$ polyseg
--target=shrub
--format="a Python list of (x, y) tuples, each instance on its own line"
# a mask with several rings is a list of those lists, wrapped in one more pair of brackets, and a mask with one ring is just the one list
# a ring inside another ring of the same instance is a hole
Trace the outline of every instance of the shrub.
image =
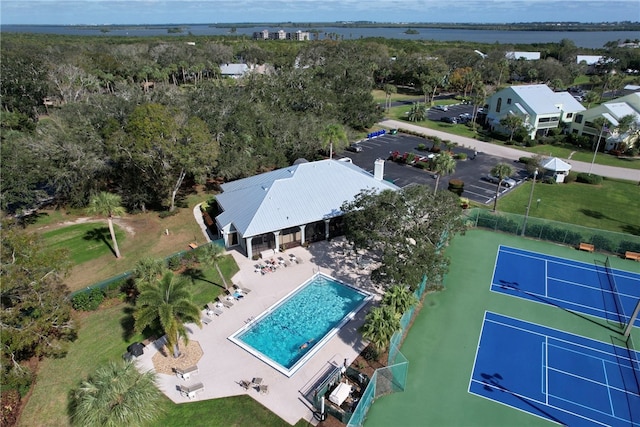
[[(34, 378), (34, 374), (29, 368), (24, 365), (21, 365), (21, 370), (11, 368), (3, 367), (2, 372), (1, 381), (3, 394), (5, 391), (14, 390), (18, 392), (20, 397), (24, 397), (28, 392)], [(5, 403), (3, 395), (3, 403)], [(0, 425), (6, 425), (1, 423), (0, 423)]]
[(528, 164), (534, 160), (533, 158), (529, 157), (520, 157), (518, 161), (521, 163), (526, 164), (524, 165)]
[(603, 179), (601, 176), (593, 174), (589, 175), (588, 173), (578, 173), (576, 179), (579, 182), (588, 184), (593, 185), (597, 185), (601, 184)]
[(167, 259), (167, 266), (170, 270), (175, 271), (179, 269), (181, 267), (182, 263), (182, 255), (178, 254), (171, 257)]
[(416, 167), (423, 170), (428, 170), (429, 168), (429, 164), (428, 162), (420, 161), (418, 162), (416, 162), (415, 167)]
[(104, 295), (101, 289), (95, 288), (90, 290), (89, 290), (78, 293), (72, 297), (72, 306), (75, 310), (88, 311), (95, 311), (104, 300)]
[(467, 158), (467, 154), (465, 153), (457, 153), (455, 156), (456, 159), (461, 160), (466, 160)]
[(616, 248), (615, 247), (613, 243), (607, 238), (601, 235), (597, 234), (593, 236), (593, 238), (591, 242), (598, 250), (602, 250), (610, 252), (614, 252)]
[(456, 179), (451, 179), (449, 182), (448, 186), (448, 190), (458, 195), (459, 196), (461, 196), (464, 190), (464, 183), (462, 180)]
[(576, 181), (576, 174), (572, 172), (569, 172), (567, 176), (565, 178), (564, 182), (567, 183), (572, 183)]
[(525, 144), (527, 147), (535, 147), (537, 145), (537, 141), (532, 139), (530, 139), (526, 141)]
[(631, 241), (622, 241), (619, 246), (618, 253), (623, 254), (628, 251), (635, 252), (640, 252), (640, 243), (635, 242)]
[(20, 395), (18, 391), (14, 389), (3, 389), (0, 399), (1, 404), (0, 405), (1, 410), (0, 413), (0, 425), (5, 426), (13, 426), (17, 424), (17, 419), (20, 407)]
[(542, 182), (546, 184), (552, 184), (550, 185), (556, 184), (556, 180), (551, 176), (547, 176), (543, 178)]
[(163, 211), (158, 214), (158, 216), (162, 219), (173, 216), (179, 213), (179, 209), (175, 209), (172, 211)]
[(426, 151), (426, 145), (423, 143), (422, 143), (417, 146), (417, 150), (422, 151)]

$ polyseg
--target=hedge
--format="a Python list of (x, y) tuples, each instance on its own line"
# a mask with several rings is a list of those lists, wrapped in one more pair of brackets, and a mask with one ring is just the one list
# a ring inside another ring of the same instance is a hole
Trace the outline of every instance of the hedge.
[(576, 179), (579, 182), (594, 185), (598, 185), (602, 183), (603, 179), (603, 177), (598, 175), (585, 173), (578, 173)]

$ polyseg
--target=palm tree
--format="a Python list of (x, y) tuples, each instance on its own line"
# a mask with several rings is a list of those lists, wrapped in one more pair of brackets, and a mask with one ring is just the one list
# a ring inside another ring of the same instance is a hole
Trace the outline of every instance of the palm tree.
[(395, 85), (389, 84), (385, 84), (384, 86), (385, 98), (385, 111), (389, 111), (389, 110), (391, 106), (391, 95), (397, 93), (397, 89)]
[(494, 201), (493, 211), (495, 212), (496, 210), (498, 197), (502, 182), (503, 182), (504, 178), (509, 177), (513, 172), (512, 168), (510, 165), (503, 163), (499, 163), (491, 169), (491, 175), (492, 175), (498, 178), (498, 183), (496, 189), (496, 193)]
[(436, 182), (434, 190), (434, 194), (436, 193), (438, 188), (440, 177), (443, 175), (449, 175), (455, 171), (456, 163), (455, 159), (447, 152), (438, 154), (433, 160), (432, 165), (433, 170), (436, 175)]
[(179, 357), (179, 341), (181, 337), (188, 344), (188, 337), (185, 323), (195, 323), (201, 327), (200, 310), (191, 300), (191, 294), (187, 288), (188, 282), (184, 277), (175, 275), (169, 270), (161, 279), (151, 283), (141, 283), (139, 295), (136, 302), (136, 310), (134, 314), (136, 332), (140, 333), (148, 326), (161, 328), (166, 335), (167, 347), (172, 350), (175, 358)]
[(330, 124), (325, 127), (322, 131), (320, 136), (322, 143), (322, 147), (325, 151), (328, 147), (330, 154), (329, 158), (331, 159), (333, 154), (333, 150), (334, 144), (338, 144), (337, 148), (342, 149), (346, 147), (348, 140), (346, 133), (342, 125), (338, 124)]
[(112, 362), (98, 369), (72, 393), (71, 416), (73, 425), (109, 427), (146, 424), (156, 418), (161, 410), (161, 394), (156, 385), (156, 374), (150, 370), (141, 374), (132, 362), (120, 363)]
[(395, 285), (387, 289), (382, 299), (382, 305), (387, 306), (392, 308), (396, 314), (401, 316), (411, 307), (417, 304), (418, 300), (415, 296), (407, 287), (399, 285)]
[(87, 210), (88, 214), (95, 214), (105, 216), (107, 217), (108, 225), (112, 240), (115, 254), (117, 259), (121, 257), (117, 242), (112, 220), (113, 216), (119, 216), (124, 214), (125, 210), (121, 205), (122, 201), (120, 196), (106, 192), (100, 192), (100, 193), (92, 197), (89, 203)]
[(365, 322), (362, 326), (360, 330), (364, 338), (372, 343), (379, 353), (387, 349), (394, 333), (401, 329), (400, 318), (391, 306), (381, 306), (372, 308), (365, 318)]
[(159, 278), (165, 271), (164, 260), (156, 258), (147, 257), (139, 260), (134, 267), (133, 271), (133, 275), (137, 284), (146, 283), (151, 283)]
[(224, 256), (225, 256), (223, 248), (217, 244), (212, 243), (200, 250), (199, 256), (198, 258), (200, 262), (206, 265), (215, 267), (221, 279), (226, 290), (228, 290), (228, 286), (226, 280), (219, 267), (219, 263)]

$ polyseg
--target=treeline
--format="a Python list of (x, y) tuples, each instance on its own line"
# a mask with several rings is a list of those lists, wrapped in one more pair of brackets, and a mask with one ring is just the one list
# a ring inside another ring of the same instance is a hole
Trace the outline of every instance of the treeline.
[[(459, 92), (480, 104), (488, 92), (513, 78), (533, 82), (552, 82), (557, 89), (570, 85), (575, 77), (585, 72), (585, 66), (574, 63), (579, 49), (570, 40), (532, 47), (542, 53), (542, 61), (506, 60), (505, 52), (514, 48), (508, 45), (479, 45), (403, 40), (371, 39), (352, 41), (323, 40), (304, 43), (279, 43), (275, 41), (255, 41), (234, 37), (168, 37), (140, 38), (32, 35), (3, 35), (0, 66), (2, 146), (1, 210), (14, 214), (34, 208), (46, 200), (65, 206), (85, 206), (91, 195), (103, 190), (119, 194), (128, 210), (172, 209), (187, 183), (204, 183), (207, 179), (232, 180), (288, 165), (300, 158), (313, 159), (327, 153), (330, 142), (337, 150), (349, 139), (357, 138), (381, 118), (383, 112), (370, 93), (377, 87), (389, 95), (401, 86), (423, 95), (427, 101), (443, 90)], [(613, 47), (606, 51), (618, 69), (640, 68), (639, 50)], [(255, 69), (239, 80), (221, 75), (221, 64), (245, 63)], [(474, 49), (482, 49), (486, 57), (474, 53)]]

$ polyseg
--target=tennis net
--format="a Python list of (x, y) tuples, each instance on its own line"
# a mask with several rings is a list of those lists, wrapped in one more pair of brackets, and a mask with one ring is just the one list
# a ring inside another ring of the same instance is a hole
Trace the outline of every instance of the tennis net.
[(605, 261), (605, 268), (607, 277), (609, 284), (610, 290), (614, 300), (619, 321), (623, 328), (626, 327), (627, 322), (628, 318), (624, 310), (624, 306), (619, 293), (617, 287), (615, 280), (615, 275), (611, 266), (610, 261), (608, 256)]

